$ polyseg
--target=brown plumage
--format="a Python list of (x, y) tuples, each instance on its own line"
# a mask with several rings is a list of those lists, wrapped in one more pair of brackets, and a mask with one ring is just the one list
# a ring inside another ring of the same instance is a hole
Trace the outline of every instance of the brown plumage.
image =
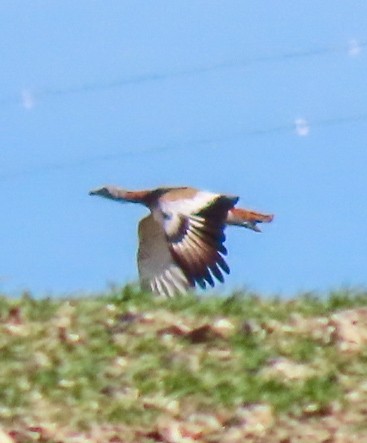
[(138, 270), (142, 289), (161, 295), (172, 296), (178, 293), (183, 293), (197, 284), (204, 289), (207, 284), (213, 287), (216, 279), (223, 282), (224, 278), (223, 273), (229, 273), (229, 268), (223, 257), (227, 252), (224, 245), (225, 239), (224, 229), (226, 225), (242, 226), (259, 232), (258, 223), (271, 222), (274, 216), (236, 207), (239, 197), (207, 192), (188, 187), (157, 188), (153, 190), (135, 191), (127, 191), (114, 186), (105, 186), (90, 192), (90, 195), (97, 195), (120, 202), (130, 202), (144, 204), (152, 212), (139, 222)]

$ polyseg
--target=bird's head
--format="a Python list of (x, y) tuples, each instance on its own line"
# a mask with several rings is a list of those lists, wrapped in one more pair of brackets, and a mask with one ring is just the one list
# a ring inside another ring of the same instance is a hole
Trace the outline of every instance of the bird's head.
[(144, 204), (144, 205), (148, 204), (149, 200), (149, 196), (151, 195), (151, 191), (128, 191), (124, 189), (119, 188), (118, 186), (107, 185), (100, 188), (95, 189), (90, 191), (88, 195), (95, 195), (110, 199), (122, 203), (127, 202)]
[(106, 198), (117, 201), (122, 202), (126, 201), (125, 196), (126, 192), (123, 190), (115, 186), (107, 185), (102, 187), (94, 189), (89, 192), (89, 195), (95, 196), (94, 195)]

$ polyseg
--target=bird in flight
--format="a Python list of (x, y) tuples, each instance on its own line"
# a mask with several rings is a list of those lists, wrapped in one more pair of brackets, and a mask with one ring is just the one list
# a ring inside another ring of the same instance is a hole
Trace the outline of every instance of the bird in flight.
[(104, 186), (89, 192), (90, 195), (96, 195), (119, 202), (139, 203), (150, 209), (150, 214), (138, 223), (139, 245), (137, 259), (141, 289), (160, 295), (171, 297), (179, 293), (184, 293), (198, 285), (205, 290), (207, 285), (214, 286), (216, 280), (224, 282), (223, 273), (229, 274), (229, 268), (223, 256), (227, 255), (224, 230), (227, 225), (241, 226), (260, 233), (257, 223), (272, 222), (273, 215), (235, 207), (240, 197), (227, 195), (204, 191), (189, 187), (163, 187), (151, 190), (130, 191), (114, 186)]

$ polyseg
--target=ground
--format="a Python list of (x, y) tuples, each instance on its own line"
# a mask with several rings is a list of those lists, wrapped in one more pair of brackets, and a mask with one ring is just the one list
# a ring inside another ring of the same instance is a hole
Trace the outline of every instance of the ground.
[(322, 295), (300, 294), (291, 299), (263, 296), (245, 291), (223, 296), (210, 295), (179, 297), (173, 300), (162, 300), (128, 286), (120, 290), (114, 289), (105, 294), (65, 298), (38, 299), (26, 294), (17, 299), (1, 296), (0, 301), (0, 340), (1, 360), (0, 383), (0, 443), (153, 442), (173, 443), (208, 442), (214, 443), (267, 442), (367, 442), (367, 292), (362, 290), (341, 290)]

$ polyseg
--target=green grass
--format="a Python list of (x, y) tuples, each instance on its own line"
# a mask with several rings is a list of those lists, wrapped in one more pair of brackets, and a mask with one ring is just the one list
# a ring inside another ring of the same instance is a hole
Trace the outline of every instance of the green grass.
[[(290, 300), (267, 298), (251, 293), (236, 293), (226, 298), (206, 295), (199, 298), (190, 296), (167, 300), (157, 299), (130, 286), (93, 297), (66, 299), (34, 299), (29, 294), (17, 299), (0, 296), (0, 422), (10, 429), (27, 427), (39, 424), (83, 431), (95, 424), (123, 425), (133, 429), (154, 429), (162, 415), (184, 420), (193, 413), (224, 414), (229, 423), (238, 408), (253, 404), (268, 404), (276, 417), (299, 416), (309, 411), (317, 415), (336, 402), (347, 408), (349, 392), (357, 390), (362, 400), (367, 402), (367, 389), (359, 390), (367, 376), (367, 348), (352, 354), (341, 352), (335, 340), (316, 335), (312, 327), (307, 331), (299, 329), (300, 319), (329, 318), (335, 311), (366, 306), (367, 293), (362, 291), (340, 290), (321, 297), (311, 294), (301, 295)], [(300, 376), (287, 375), (276, 369), (276, 362), (284, 360), (301, 368)], [(208, 324), (211, 332), (197, 340), (189, 332)], [(161, 329), (183, 325), (186, 333), (163, 333)], [(233, 326), (223, 330), (210, 327), (223, 319)], [(23, 441), (34, 441), (28, 435)]]

